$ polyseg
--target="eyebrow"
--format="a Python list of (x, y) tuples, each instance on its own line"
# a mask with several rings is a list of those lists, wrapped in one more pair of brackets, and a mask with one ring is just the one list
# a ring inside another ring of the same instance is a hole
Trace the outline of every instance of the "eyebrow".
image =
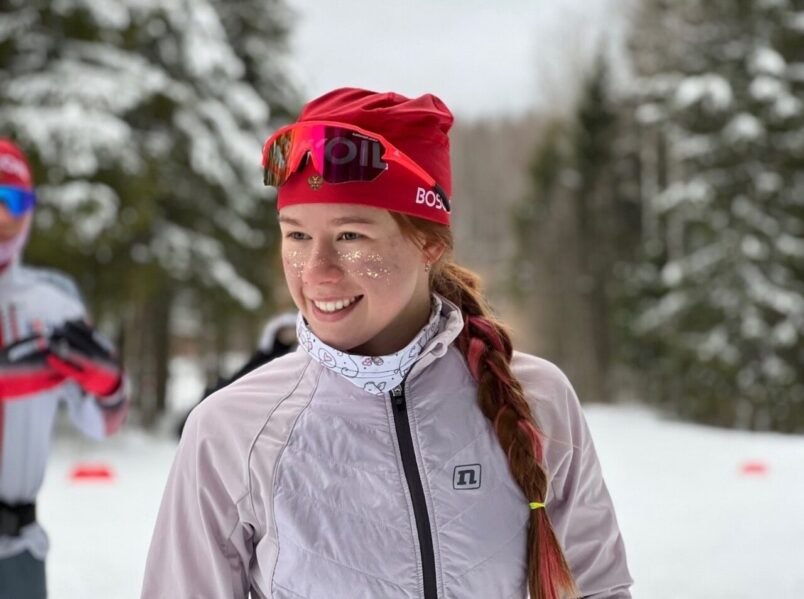
[[(355, 216), (347, 216), (331, 219), (330, 224), (338, 226), (350, 224), (354, 224), (377, 225), (376, 221), (367, 218)], [(278, 222), (296, 226), (302, 226), (302, 223), (292, 218), (283, 215), (279, 215)]]

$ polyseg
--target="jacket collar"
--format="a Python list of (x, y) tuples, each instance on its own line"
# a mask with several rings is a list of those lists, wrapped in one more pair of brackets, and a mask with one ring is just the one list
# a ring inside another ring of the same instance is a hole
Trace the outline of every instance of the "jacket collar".
[(435, 294), (441, 301), (441, 314), (439, 331), (430, 341), (421, 353), (417, 362), (417, 371), (436, 359), (446, 354), (449, 346), (460, 334), (464, 327), (464, 322), (461, 310), (454, 304), (439, 294)]

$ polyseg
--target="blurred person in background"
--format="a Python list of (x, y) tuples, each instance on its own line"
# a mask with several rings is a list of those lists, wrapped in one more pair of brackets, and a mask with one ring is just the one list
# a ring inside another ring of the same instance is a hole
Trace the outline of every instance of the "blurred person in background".
[[(243, 366), (235, 373), (227, 378), (219, 378), (215, 384), (206, 388), (203, 393), (199, 403), (213, 393), (219, 390), (260, 366), (272, 360), (295, 350), (298, 346), (295, 328), (297, 312), (283, 312), (271, 318), (264, 327), (257, 349)], [(180, 420), (175, 431), (180, 439), (187, 419), (190, 413), (186, 413)]]
[(297, 122), (277, 132), (264, 144), (265, 183), (277, 187), (285, 281), (300, 312), (296, 327), (301, 349), (260, 367), (207, 398), (189, 417), (165, 490), (146, 565), (142, 598), (170, 597), (351, 599), (355, 597), (384, 598), (551, 599), (582, 596), (591, 599), (629, 599), (631, 582), (622, 538), (588, 426), (573, 388), (561, 369), (546, 360), (514, 351), (506, 328), (496, 320), (480, 290), (478, 277), (452, 260), (449, 130), (454, 118), (444, 103), (430, 93), (411, 99), (401, 95), (343, 87), (307, 103)]
[(41, 599), (46, 597), (45, 560), (49, 545), (47, 535), (36, 520), (36, 497), (42, 485), (59, 403), (65, 402), (72, 423), (84, 434), (92, 438), (101, 439), (117, 431), (125, 418), (128, 405), (124, 376), (114, 348), (87, 323), (85, 310), (75, 285), (67, 276), (51, 271), (20, 265), (20, 257), (27, 241), (36, 200), (30, 167), (22, 151), (10, 140), (0, 138), (0, 599)]

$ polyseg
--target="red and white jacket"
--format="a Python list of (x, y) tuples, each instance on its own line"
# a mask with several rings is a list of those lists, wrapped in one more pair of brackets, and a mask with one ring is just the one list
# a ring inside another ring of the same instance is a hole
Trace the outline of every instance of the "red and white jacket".
[[(128, 407), (126, 383), (109, 397), (98, 397), (88, 394), (72, 380), (63, 380), (55, 386), (18, 394), (13, 389), (3, 388), (0, 399), (0, 501), (12, 504), (33, 503), (43, 482), (58, 406), (63, 401), (73, 425), (90, 438), (101, 439), (115, 432), (122, 424)], [(0, 348), (37, 333), (44, 333), (68, 320), (86, 319), (85, 309), (75, 286), (69, 278), (52, 271), (21, 266), (14, 261), (0, 273)], [(48, 549), (47, 535), (36, 522), (25, 527), (18, 537), (0, 536), (0, 560), (29, 550), (37, 558), (44, 559)]]

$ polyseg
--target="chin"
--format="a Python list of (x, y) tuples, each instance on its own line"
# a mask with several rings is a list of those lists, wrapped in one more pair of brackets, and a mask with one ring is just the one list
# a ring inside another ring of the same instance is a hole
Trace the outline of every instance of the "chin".
[(311, 330), (322, 342), (339, 351), (345, 352), (349, 352), (354, 348), (358, 347), (368, 341), (353, 335), (347, 335), (321, 331), (315, 329), (319, 327), (311, 326)]

